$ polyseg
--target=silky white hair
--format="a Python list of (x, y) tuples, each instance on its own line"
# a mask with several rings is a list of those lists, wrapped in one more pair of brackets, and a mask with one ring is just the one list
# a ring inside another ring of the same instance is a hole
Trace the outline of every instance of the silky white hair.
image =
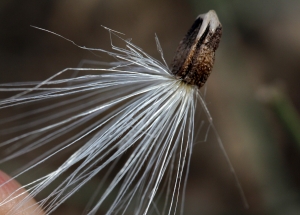
[(153, 58), (131, 42), (120, 37), (118, 32), (105, 27), (111, 36), (125, 42), (124, 48), (114, 46), (111, 41), (112, 51), (82, 47), (56, 33), (50, 32), (71, 42), (80, 48), (95, 52), (106, 53), (114, 59), (110, 62), (85, 62), (90, 65), (95, 65), (88, 68), (67, 68), (41, 82), (33, 82), (0, 84), (0, 92), (20, 92), (15, 95), (0, 101), (0, 109), (31, 107), (35, 109), (2, 118), (1, 121), (0, 162), (4, 164), (36, 150), (40, 154), (16, 172), (13, 180), (25, 174), (29, 174), (50, 160), (55, 160), (68, 152), (69, 156), (62, 161), (57, 169), (37, 177), (35, 180), (22, 186), (30, 195), (23, 192), (16, 196), (17, 191), (0, 203), (0, 207), (17, 197), (24, 196), (21, 202), (11, 210), (10, 214), (16, 213), (20, 207), (32, 197), (35, 197), (50, 186), (55, 187), (37, 202), (46, 213), (50, 214), (94, 177), (101, 177), (101, 182), (93, 193), (84, 214), (96, 214), (101, 210), (108, 214), (183, 214), (184, 198), (195, 135), (202, 132), (207, 133), (199, 116), (204, 113), (209, 126), (215, 134), (235, 177), (234, 171), (214, 126), (203, 96), (198, 88), (184, 83), (173, 76), (163, 57), (163, 51), (156, 36), (157, 49), (161, 53), (162, 62)]

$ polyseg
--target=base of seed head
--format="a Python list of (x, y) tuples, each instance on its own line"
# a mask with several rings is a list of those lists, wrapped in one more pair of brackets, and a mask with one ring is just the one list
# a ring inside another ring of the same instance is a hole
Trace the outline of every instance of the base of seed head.
[(199, 89), (203, 86), (211, 73), (215, 58), (215, 52), (218, 47), (221, 38), (222, 32), (222, 26), (218, 19), (216, 12), (212, 10), (207, 13), (199, 15), (188, 32), (180, 43), (173, 61), (172, 66), (172, 72), (175, 76), (177, 78), (188, 84), (197, 86)]

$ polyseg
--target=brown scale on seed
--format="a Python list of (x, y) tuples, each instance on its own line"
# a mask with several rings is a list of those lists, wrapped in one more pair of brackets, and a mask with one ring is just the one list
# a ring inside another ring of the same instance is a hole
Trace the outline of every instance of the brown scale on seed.
[(172, 66), (172, 73), (179, 79), (188, 84), (195, 85), (200, 88), (204, 85), (210, 74), (212, 70), (215, 58), (215, 52), (218, 47), (222, 33), (222, 26), (217, 17), (214, 11), (210, 11), (206, 14), (200, 15), (195, 21), (190, 29), (183, 39), (180, 43), (173, 61)]

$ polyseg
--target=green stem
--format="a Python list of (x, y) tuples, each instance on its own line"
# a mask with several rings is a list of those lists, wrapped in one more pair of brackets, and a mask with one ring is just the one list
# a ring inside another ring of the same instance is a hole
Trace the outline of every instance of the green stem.
[(293, 139), (294, 139), (298, 149), (300, 152), (300, 117), (297, 111), (287, 94), (285, 94), (283, 90), (282, 90), (278, 87), (271, 87), (267, 89), (266, 93), (268, 94), (267, 99), (268, 97), (267, 102), (269, 104), (276, 114), (281, 123), (288, 132)]

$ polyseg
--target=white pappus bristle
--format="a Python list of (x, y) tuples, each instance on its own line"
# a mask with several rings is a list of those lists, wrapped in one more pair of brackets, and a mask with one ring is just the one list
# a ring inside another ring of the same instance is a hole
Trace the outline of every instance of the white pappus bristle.
[[(13, 178), (17, 179), (25, 174), (32, 174), (48, 162), (59, 163), (59, 168), (37, 175), (35, 180), (27, 183), (23, 186), (31, 196), (18, 190), (0, 203), (0, 207), (11, 202), (14, 198), (22, 196), (22, 200), (12, 208), (9, 214), (16, 214), (28, 200), (46, 192), (37, 202), (47, 215), (53, 212), (71, 196), (95, 177), (100, 178), (99, 186), (94, 188), (94, 194), (90, 194), (90, 200), (83, 214), (97, 214), (101, 211), (106, 214), (183, 214), (184, 196), (195, 134), (198, 128), (194, 125), (198, 115), (196, 109), (201, 108), (207, 114), (209, 123), (213, 126), (211, 118), (198, 89), (175, 79), (164, 60), (162, 50), (156, 36), (156, 41), (163, 63), (153, 58), (132, 43), (119, 37), (117, 32), (107, 28), (111, 36), (123, 40), (127, 48), (115, 47), (112, 42), (113, 52), (79, 46), (72, 41), (64, 38), (81, 48), (95, 52), (103, 52), (113, 57), (116, 61), (108, 62), (89, 62), (90, 68), (68, 68), (39, 83), (35, 82), (0, 84), (0, 92), (16, 92), (16, 95), (0, 101), (0, 109), (10, 108), (21, 109), (25, 107), (26, 111), (1, 118), (0, 163), (5, 164), (19, 157), (30, 156), (30, 153), (37, 153), (33, 159), (19, 168)], [(69, 157), (62, 157), (66, 153)]]

